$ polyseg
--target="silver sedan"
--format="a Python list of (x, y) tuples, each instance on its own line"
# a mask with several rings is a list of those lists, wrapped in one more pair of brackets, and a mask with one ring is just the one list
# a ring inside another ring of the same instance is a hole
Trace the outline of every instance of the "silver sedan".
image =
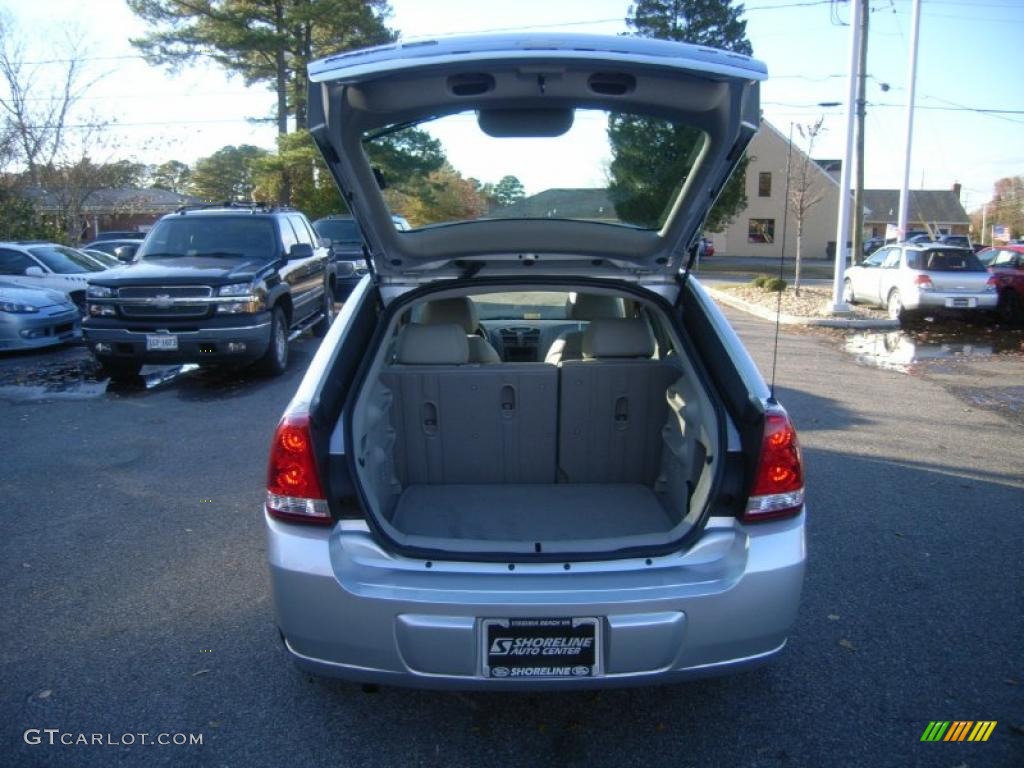
[(5, 281), (0, 281), (0, 350), (32, 349), (64, 343), (81, 337), (81, 318), (78, 310), (65, 293), (53, 290), (28, 287)]

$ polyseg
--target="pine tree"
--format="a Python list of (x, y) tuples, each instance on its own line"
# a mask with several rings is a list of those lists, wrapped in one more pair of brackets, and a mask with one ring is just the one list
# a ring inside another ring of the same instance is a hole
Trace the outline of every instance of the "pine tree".
[(396, 35), (383, 24), (390, 11), (387, 0), (127, 0), (129, 8), (152, 27), (153, 32), (131, 42), (144, 53), (150, 62), (166, 66), (173, 70), (197, 60), (213, 60), (232, 73), (242, 76), (246, 84), (268, 83), (276, 93), (278, 134), (288, 133), (288, 117), (294, 118), (296, 130), (307, 128), (307, 64), (318, 56), (392, 41)]
[[(615, 158), (610, 167), (611, 181), (609, 191), (620, 219), (642, 226), (657, 227), (663, 222), (666, 204), (670, 203), (689, 172), (701, 143), (701, 131), (688, 126), (670, 125), (662, 120), (635, 116), (615, 115), (609, 118), (609, 138)], [(752, 49), (745, 32), (746, 22), (740, 19), (744, 6), (732, 4), (731, 0), (638, 0), (631, 7), (626, 23), (633, 34), (709, 46), (750, 55)], [(747, 204), (744, 188), (745, 158), (722, 191), (706, 222), (708, 231), (721, 231)]]

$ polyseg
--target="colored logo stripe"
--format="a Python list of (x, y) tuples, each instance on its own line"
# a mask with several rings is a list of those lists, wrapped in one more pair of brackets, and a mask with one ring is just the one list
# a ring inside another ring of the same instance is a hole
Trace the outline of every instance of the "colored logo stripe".
[(965, 740), (977, 742), (987, 741), (991, 735), (998, 721), (930, 721), (921, 737), (921, 741), (933, 742), (940, 741), (961, 742)]
[(967, 734), (970, 728), (973, 724), (973, 721), (954, 721), (951, 726), (944, 739), (944, 741), (962, 741)]
[(979, 721), (968, 738), (968, 741), (987, 741), (993, 731), (997, 721)]

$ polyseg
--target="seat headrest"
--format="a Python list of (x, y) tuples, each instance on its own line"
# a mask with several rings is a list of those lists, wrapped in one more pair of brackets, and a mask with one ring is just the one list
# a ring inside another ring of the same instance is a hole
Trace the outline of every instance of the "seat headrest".
[(582, 347), (583, 357), (588, 359), (613, 358), (650, 358), (654, 351), (654, 337), (646, 321), (642, 319), (618, 319), (600, 318), (591, 321), (583, 333)]
[(425, 304), (420, 322), (431, 325), (454, 323), (462, 327), (466, 335), (475, 333), (479, 325), (478, 311), (475, 305), (468, 297), (456, 297), (430, 301)]
[(624, 318), (625, 314), (623, 303), (621, 299), (613, 296), (578, 293), (574, 302), (568, 301), (568, 312), (570, 319), (584, 321), (588, 321), (601, 318)]
[(468, 363), (469, 348), (466, 334), (460, 326), (454, 323), (433, 325), (409, 324), (402, 329), (397, 340), (396, 363), (406, 365), (459, 365)]

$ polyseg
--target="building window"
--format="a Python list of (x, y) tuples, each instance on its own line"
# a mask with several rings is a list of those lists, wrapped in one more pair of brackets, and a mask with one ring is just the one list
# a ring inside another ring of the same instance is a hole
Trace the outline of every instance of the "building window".
[(771, 197), (771, 183), (772, 181), (771, 172), (760, 172), (758, 176), (758, 197)]
[(748, 242), (753, 243), (774, 243), (774, 237), (775, 219), (748, 219)]

